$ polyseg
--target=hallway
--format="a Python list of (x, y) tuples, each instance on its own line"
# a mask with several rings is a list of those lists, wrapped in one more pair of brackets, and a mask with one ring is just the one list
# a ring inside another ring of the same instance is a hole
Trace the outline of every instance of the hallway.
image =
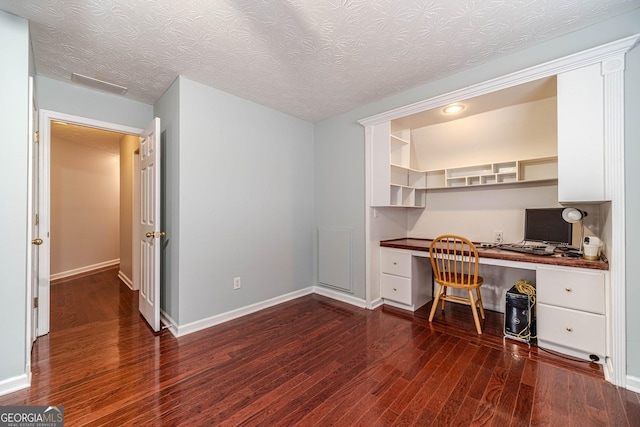
[(54, 281), (50, 287), (51, 303), (50, 332), (60, 332), (66, 329), (78, 327), (96, 322), (104, 322), (137, 315), (138, 299), (138, 293), (130, 290), (117, 279), (118, 265), (93, 274)]

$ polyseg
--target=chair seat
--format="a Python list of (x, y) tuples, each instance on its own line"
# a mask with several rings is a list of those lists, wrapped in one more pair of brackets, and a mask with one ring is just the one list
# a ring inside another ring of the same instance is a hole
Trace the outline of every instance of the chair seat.
[(483, 283), (483, 276), (477, 276), (476, 283), (467, 284), (463, 283), (465, 279), (462, 274), (445, 274), (446, 280), (440, 280), (436, 277), (435, 280), (438, 284), (449, 287), (463, 289), (472, 289), (480, 287)]
[[(482, 334), (482, 330), (479, 317), (485, 318), (480, 289), (484, 279), (478, 275), (478, 254), (475, 245), (469, 240), (463, 237), (454, 235), (444, 235), (436, 238), (430, 245), (430, 258), (437, 287), (429, 318), (431, 323), (440, 302), (444, 311), (446, 301), (467, 305), (471, 307), (475, 325), (478, 334)], [(466, 290), (469, 298), (456, 295), (447, 295), (448, 287)]]

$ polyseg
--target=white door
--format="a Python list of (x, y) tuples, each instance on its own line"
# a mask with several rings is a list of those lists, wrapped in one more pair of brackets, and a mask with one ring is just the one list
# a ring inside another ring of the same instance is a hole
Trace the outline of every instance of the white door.
[(138, 172), (140, 187), (140, 243), (139, 247), (141, 264), (140, 273), (141, 277), (139, 299), (139, 310), (151, 327), (156, 332), (160, 330), (160, 259), (161, 239), (165, 232), (159, 231), (160, 223), (160, 161), (161, 157), (160, 142), (160, 119), (156, 117), (140, 136), (140, 159)]

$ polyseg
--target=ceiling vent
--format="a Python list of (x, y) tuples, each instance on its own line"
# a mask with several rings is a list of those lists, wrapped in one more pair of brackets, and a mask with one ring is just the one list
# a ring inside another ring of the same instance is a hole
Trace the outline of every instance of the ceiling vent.
[(72, 81), (85, 86), (104, 91), (116, 94), (122, 95), (129, 91), (127, 87), (122, 86), (86, 76), (76, 73), (72, 73), (71, 80)]

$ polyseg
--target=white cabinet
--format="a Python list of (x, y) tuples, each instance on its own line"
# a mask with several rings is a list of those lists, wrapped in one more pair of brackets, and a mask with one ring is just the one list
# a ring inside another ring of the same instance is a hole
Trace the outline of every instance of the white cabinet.
[(537, 288), (537, 325), (538, 345), (588, 360), (592, 354), (596, 356), (603, 362), (606, 355), (606, 279), (605, 272), (556, 267), (538, 267), (536, 276)]
[(380, 255), (381, 253), (380, 266), (381, 272), (380, 276), (381, 296), (386, 304), (413, 311), (425, 304), (431, 299), (431, 283), (419, 283), (432, 275), (427, 270), (429, 261), (427, 258), (415, 259), (409, 250), (381, 248)]
[(605, 200), (604, 149), (604, 100), (603, 77), (601, 73), (601, 63), (558, 74), (557, 79), (558, 146), (558, 197), (560, 202), (585, 202)]
[(371, 201), (371, 206), (420, 207), (424, 207), (426, 202), (426, 172), (412, 169), (410, 157), (411, 153), (410, 130), (402, 131), (392, 134), (390, 121), (371, 127), (372, 154)]

